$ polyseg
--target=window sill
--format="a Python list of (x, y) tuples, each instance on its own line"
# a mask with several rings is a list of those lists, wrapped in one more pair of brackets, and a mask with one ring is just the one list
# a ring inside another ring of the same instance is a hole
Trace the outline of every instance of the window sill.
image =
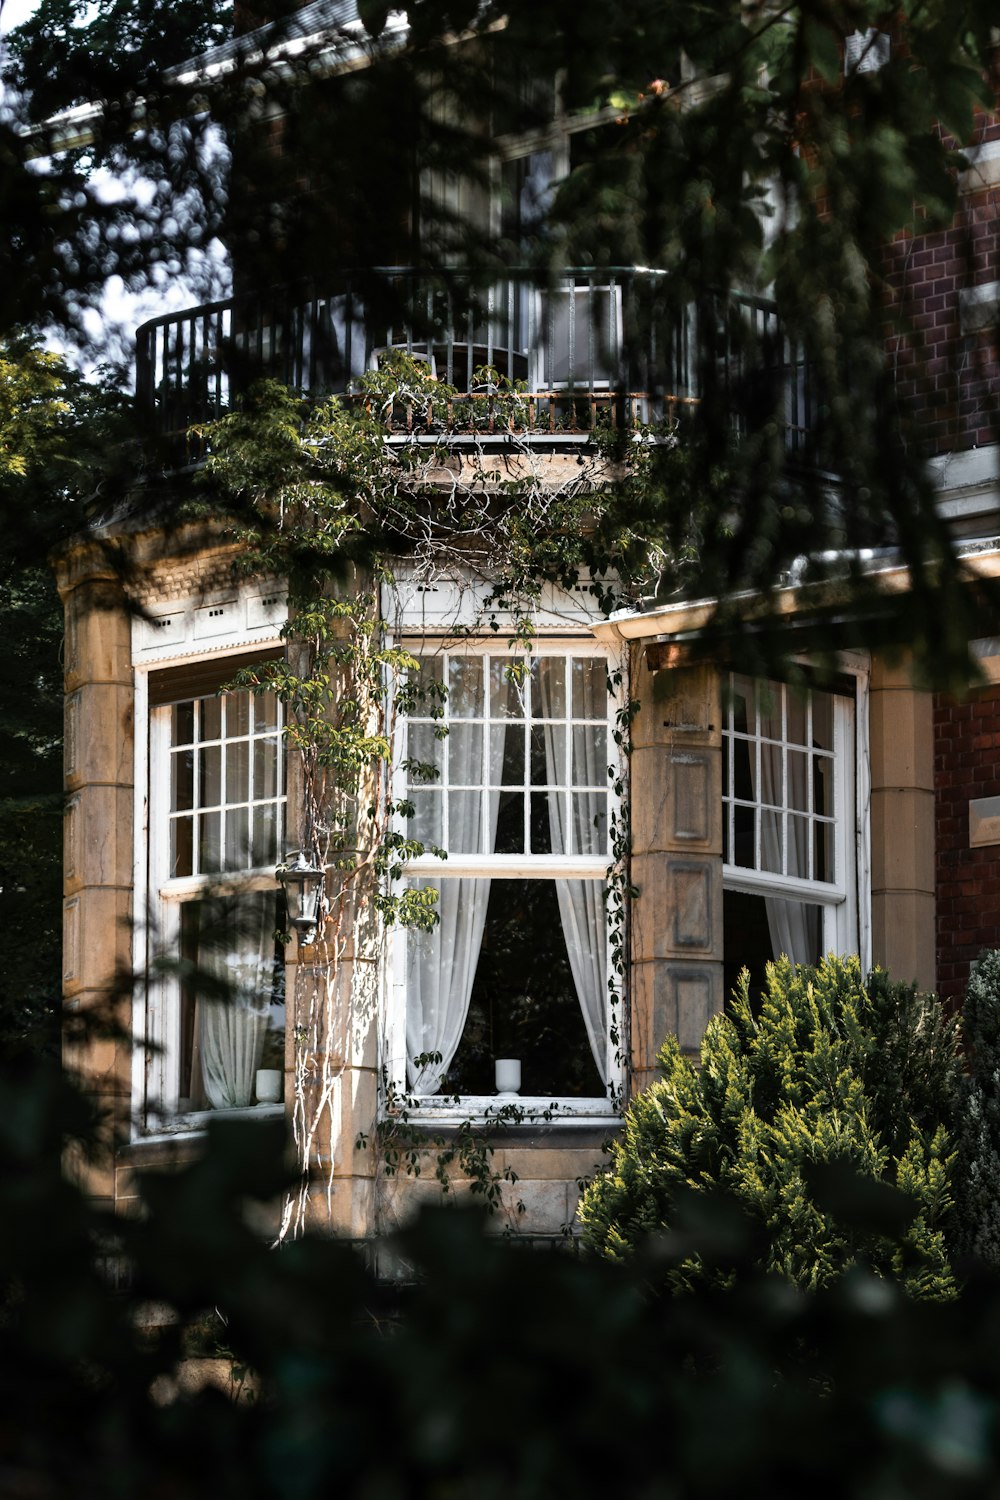
[[(493, 1145), (522, 1150), (562, 1148), (601, 1152), (622, 1126), (620, 1115), (595, 1116), (545, 1121), (537, 1118), (513, 1124), (507, 1121), (456, 1115), (435, 1117), (409, 1114), (405, 1122), (405, 1130), (414, 1143), (425, 1142), (429, 1147), (439, 1140), (449, 1144), (470, 1129)], [(386, 1117), (382, 1123), (383, 1129), (392, 1129), (392, 1117)]]
[(284, 1115), (284, 1103), (264, 1104), (221, 1110), (206, 1110), (182, 1114), (168, 1120), (162, 1120), (138, 1131), (134, 1139), (134, 1144), (190, 1137), (201, 1137), (206, 1133), (210, 1121), (214, 1119), (241, 1119), (250, 1121), (279, 1118)]
[(590, 1127), (610, 1128), (616, 1124), (621, 1117), (608, 1099), (553, 1099), (545, 1097), (528, 1097), (502, 1102), (494, 1095), (465, 1097), (459, 1103), (451, 1096), (424, 1099), (382, 1116), (387, 1124), (393, 1121), (430, 1128), (450, 1128), (456, 1130), (468, 1125), (505, 1130), (539, 1129), (558, 1126), (573, 1130)]

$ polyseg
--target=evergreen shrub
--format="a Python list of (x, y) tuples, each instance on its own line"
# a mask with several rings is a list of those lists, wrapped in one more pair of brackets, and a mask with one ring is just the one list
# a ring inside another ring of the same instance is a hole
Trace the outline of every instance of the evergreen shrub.
[(963, 1030), (967, 1053), (968, 1076), (962, 1080), (960, 1122), (957, 1131), (956, 1247), (995, 1269), (1000, 1269), (1000, 950), (984, 950), (970, 972), (963, 1012)]
[[(745, 970), (727, 1013), (712, 1020), (703, 1041), (700, 1067), (682, 1055), (676, 1038), (669, 1037), (658, 1055), (662, 1076), (630, 1105), (609, 1168), (585, 1189), (579, 1211), (586, 1241), (605, 1258), (626, 1259), (648, 1235), (676, 1226), (678, 1202), (695, 1191), (730, 1193), (761, 1227), (760, 1266), (811, 1290), (828, 1286), (856, 1261), (900, 1282), (911, 1296), (949, 1299), (956, 1291), (947, 1237), (952, 1228), (953, 1117), (959, 1082), (957, 1022), (945, 1016), (938, 1000), (875, 970), (866, 980), (858, 960), (830, 957), (815, 968), (782, 960), (769, 966), (759, 1014), (754, 1014)], [(830, 1176), (851, 1173), (901, 1191), (910, 1199), (876, 1231), (840, 1213), (830, 1193)], [(668, 1279), (676, 1290), (715, 1275), (695, 1255), (672, 1269)]]

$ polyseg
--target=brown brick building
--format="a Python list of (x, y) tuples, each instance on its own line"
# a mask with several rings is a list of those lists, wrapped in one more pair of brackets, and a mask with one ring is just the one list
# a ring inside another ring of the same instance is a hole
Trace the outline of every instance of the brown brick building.
[[(592, 1169), (625, 1098), (651, 1078), (659, 1041), (672, 1030), (692, 1052), (741, 965), (845, 951), (956, 998), (978, 949), (1000, 941), (1000, 786), (994, 769), (1000, 744), (1000, 644), (976, 643), (990, 685), (949, 700), (920, 687), (905, 656), (866, 647), (863, 629), (844, 645), (833, 679), (757, 682), (683, 655), (709, 606), (685, 601), (600, 618), (588, 586), (544, 590), (531, 606), (532, 642), (520, 657), (508, 641), (516, 621), (489, 600), (489, 580), (444, 567), (433, 574), (400, 568), (379, 602), (388, 637), (417, 657), (425, 692), (397, 716), (391, 777), (407, 813), (397, 830), (449, 855), (414, 854), (403, 879), (411, 890), (437, 889), (439, 922), (429, 933), (393, 929), (330, 861), (326, 874), (330, 910), (351, 906), (351, 921), (309, 943), (278, 944), (277, 864), (305, 843), (303, 769), (283, 740), (285, 707), (273, 693), (223, 688), (237, 671), (283, 654), (287, 581), (240, 576), (233, 547), (209, 527), (165, 533), (154, 519), (121, 518), (66, 549), (57, 566), (67, 619), (65, 993), (70, 1011), (100, 1006), (122, 970), (137, 975), (127, 1014), (132, 1040), (99, 1042), (72, 1059), (109, 1108), (121, 1140), (94, 1192), (125, 1208), (136, 1166), (190, 1155), (214, 1113), (291, 1119), (314, 1176), (301, 1203), (306, 1215), (351, 1236), (370, 1237), (439, 1187), (434, 1169), (468, 1130), (490, 1138), (503, 1219), (532, 1233), (557, 1234), (572, 1221), (579, 1178)], [(281, 314), (243, 298), (157, 319), (140, 332), (138, 394), (164, 435), (226, 410), (232, 393), (220, 349), (256, 350), (291, 386), (347, 390), (397, 347), (471, 403), (475, 369), (487, 364), (522, 388), (518, 464), (533, 464), (543, 489), (576, 482), (597, 419), (649, 422), (662, 415), (625, 346), (631, 303), (644, 271), (569, 270), (542, 289), (499, 278), (480, 317), (390, 325), (346, 282)], [(1000, 124), (982, 120), (954, 229), (894, 245), (892, 282), (913, 315), (914, 335), (891, 346), (900, 390), (934, 438), (941, 506), (983, 577), (1000, 573), (996, 418)], [(555, 119), (544, 139), (506, 142), (499, 171), (524, 213), (569, 159), (573, 124)], [(397, 1125), (396, 1147), (422, 1165), (420, 1176), (392, 1169), (374, 1137), (379, 1121)], [(484, 426), (476, 443), (492, 464), (511, 463), (509, 432)], [(428, 305), (435, 294), (416, 272), (396, 272), (394, 289)], [(690, 372), (677, 365), (669, 399), (697, 400)], [(615, 738), (625, 700), (638, 702), (626, 752)], [(190, 976), (208, 972), (234, 992), (226, 1006)], [(790, 584), (777, 601), (792, 622), (806, 599)], [(891, 559), (880, 565), (887, 590), (906, 586)], [(618, 840), (626, 808), (632, 829), (627, 859)], [(609, 866), (624, 902), (606, 900)]]

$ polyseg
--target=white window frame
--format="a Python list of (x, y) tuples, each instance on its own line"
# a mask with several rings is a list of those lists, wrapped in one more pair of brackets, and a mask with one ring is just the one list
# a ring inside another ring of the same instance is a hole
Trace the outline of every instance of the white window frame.
[[(232, 873), (169, 877), (169, 824), (170, 715), (173, 704), (149, 706), (149, 671), (143, 664), (135, 670), (136, 851), (134, 873), (135, 910), (148, 916), (137, 927), (132, 956), (136, 973), (145, 977), (133, 997), (132, 1139), (202, 1132), (218, 1110), (178, 1111), (181, 1044), (180, 986), (175, 976), (158, 974), (153, 963), (158, 954), (178, 954), (182, 907), (207, 891), (244, 893), (276, 891), (275, 865)], [(246, 641), (234, 641), (231, 650), (214, 655), (150, 661), (150, 667), (180, 667), (233, 656), (233, 673), (249, 661)], [(224, 1111), (227, 1117), (281, 1115), (284, 1105), (254, 1105)], [(287, 766), (283, 772), (277, 858), (281, 858), (287, 820)], [(213, 695), (193, 692), (185, 702)]]
[[(496, 637), (467, 640), (403, 637), (399, 643), (418, 657), (446, 650), (451, 654), (540, 657), (587, 656), (604, 660), (614, 686), (608, 697), (608, 761), (616, 773), (608, 780), (609, 837), (622, 816), (619, 791), (624, 773), (620, 751), (614, 736), (626, 693), (622, 657), (602, 642), (582, 636), (535, 637), (527, 648), (510, 645), (501, 631)], [(394, 926), (390, 931), (389, 988), (385, 1037), (386, 1071), (393, 1103), (405, 1100), (409, 1120), (445, 1123), (499, 1118), (501, 1108), (495, 1095), (463, 1095), (456, 1105), (453, 1095), (411, 1097), (408, 1090), (406, 1071), (406, 930)], [(607, 884), (612, 866), (611, 851), (606, 855), (449, 855), (446, 861), (430, 853), (407, 861), (403, 880), (421, 878), (442, 879), (489, 875), (491, 879), (595, 879)], [(619, 1113), (625, 1078), (624, 992), (617, 981), (612, 1015), (609, 990), (609, 1022), (607, 1042), (607, 1097), (518, 1096), (514, 1123), (531, 1124), (551, 1120), (582, 1124), (610, 1119)], [(405, 723), (401, 715), (396, 725), (392, 781), (394, 802), (406, 797), (406, 775), (400, 764), (405, 758)], [(614, 955), (608, 914), (608, 984), (612, 981)], [(401, 818), (396, 827), (407, 835), (409, 819)], [(617, 1031), (618, 1043), (611, 1042), (611, 1030)]]
[[(868, 742), (868, 702), (869, 662), (862, 653), (843, 653), (837, 665), (840, 674), (854, 679), (854, 698), (831, 689), (834, 715), (833, 755), (834, 775), (833, 821), (835, 881), (804, 879), (723, 863), (723, 889), (805, 903), (821, 908), (820, 954), (832, 952), (842, 955), (858, 951), (864, 970), (871, 968), (870, 888), (870, 784)], [(727, 695), (733, 674), (725, 675), (723, 693), (723, 738), (728, 732), (730, 710)], [(727, 788), (723, 788), (723, 819), (727, 816)], [(730, 754), (730, 775), (733, 770), (733, 758)]]

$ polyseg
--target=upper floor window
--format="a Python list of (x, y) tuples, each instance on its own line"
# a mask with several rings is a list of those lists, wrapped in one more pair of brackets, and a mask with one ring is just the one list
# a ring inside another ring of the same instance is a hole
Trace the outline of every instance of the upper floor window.
[(605, 1109), (619, 1070), (609, 994), (609, 953), (606, 887), (613, 808), (613, 710), (606, 658), (602, 650), (583, 645), (537, 645), (529, 656), (472, 644), (424, 656), (403, 717), (397, 798), (411, 811), (401, 826), (430, 851), (409, 863), (408, 882), (437, 892), (437, 923), (429, 930), (398, 934), (394, 1058), (397, 1083), (422, 1102), (447, 1103), (458, 1095), (465, 1109), (496, 1104), (495, 1061), (509, 1058), (520, 1062), (522, 1097), (530, 1106), (588, 1113)]
[(846, 952), (857, 946), (854, 724), (854, 694), (730, 675), (723, 711), (723, 845), (726, 898), (726, 958), (734, 972), (726, 975), (729, 984), (743, 964), (760, 971), (765, 959), (786, 954), (796, 962), (816, 963), (826, 951)]

